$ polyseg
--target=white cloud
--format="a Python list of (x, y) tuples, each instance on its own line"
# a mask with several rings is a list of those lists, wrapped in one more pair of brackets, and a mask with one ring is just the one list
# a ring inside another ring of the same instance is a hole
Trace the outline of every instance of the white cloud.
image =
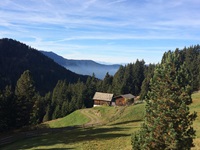
[[(200, 15), (198, 6), (200, 5), (200, 0), (167, 0), (138, 0), (134, 1), (130, 0), (77, 0), (44, 0), (40, 1), (30, 0), (4, 0), (4, 2), (0, 4), (0, 29), (1, 37), (6, 36), (20, 40), (24, 40), (34, 47), (39, 49), (48, 50), (50, 49), (65, 52), (63, 51), (68, 51), (80, 57), (82, 56), (82, 50), (87, 53), (87, 49), (106, 49), (111, 52), (120, 46), (120, 48), (124, 47), (124, 51), (130, 51), (134, 52), (135, 48), (141, 47), (142, 51), (138, 51), (138, 53), (145, 53), (147, 50), (142, 44), (148, 45), (150, 40), (161, 40), (168, 44), (168, 40), (176, 40), (178, 46), (182, 46), (184, 41), (189, 40), (186, 44), (190, 43), (195, 44), (199, 40), (200, 34), (198, 32), (200, 29)], [(156, 49), (162, 49), (159, 47), (167, 46), (166, 49), (174, 47), (174, 43), (170, 45), (153, 42), (156, 45), (150, 46)], [(120, 41), (132, 41), (136, 45), (131, 44), (125, 45)], [(97, 58), (98, 55), (106, 55), (96, 52), (96, 57), (91, 56), (91, 58)], [(109, 45), (105, 43), (113, 43)], [(88, 53), (88, 58), (91, 53)], [(103, 59), (103, 56), (98, 58)], [(140, 42), (136, 43), (138, 39)], [(153, 51), (153, 49), (147, 49), (149, 50)], [(29, 39), (33, 39), (30, 42)]]

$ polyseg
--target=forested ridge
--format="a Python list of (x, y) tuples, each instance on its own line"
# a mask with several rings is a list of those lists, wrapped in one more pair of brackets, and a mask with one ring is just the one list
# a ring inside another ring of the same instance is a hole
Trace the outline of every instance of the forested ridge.
[[(155, 69), (158, 64), (150, 64), (146, 65), (144, 60), (137, 60), (133, 63), (128, 64), (124, 66), (121, 66), (114, 76), (110, 76), (108, 72), (103, 80), (99, 80), (95, 78), (95, 73), (92, 77), (80, 76), (71, 72), (60, 66), (39, 52), (26, 45), (11, 39), (2, 39), (0, 42), (0, 67), (1, 65), (0, 74), (0, 119), (1, 117), (0, 127), (1, 131), (10, 130), (8, 129), (18, 128), (29, 125), (34, 125), (46, 121), (62, 117), (78, 109), (88, 107), (92, 107), (93, 105), (92, 97), (96, 91), (103, 92), (114, 93), (115, 96), (122, 94), (130, 93), (136, 96), (140, 96), (140, 100), (148, 99), (148, 94), (150, 82), (154, 74)], [(164, 64), (167, 56), (172, 53), (175, 53), (179, 56), (178, 61), (180, 65), (184, 64), (185, 68), (188, 72), (189, 79), (189, 83), (191, 87), (191, 91), (195, 91), (200, 89), (200, 45), (195, 45), (181, 50), (177, 49), (174, 51), (169, 51), (164, 54), (161, 63)]]
[(76, 74), (68, 70), (54, 62), (53, 60), (47, 57), (37, 50), (30, 47), (22, 43), (12, 39), (0, 39), (0, 89), (4, 88), (6, 85), (10, 85), (15, 86), (16, 83), (22, 73), (26, 70), (32, 71), (31, 72), (32, 76), (34, 81), (35, 81), (36, 90), (42, 94), (52, 90), (55, 86), (58, 80), (65, 80), (71, 83), (77, 82), (79, 78), (82, 81), (86, 81), (87, 77), (88, 76), (84, 76)]

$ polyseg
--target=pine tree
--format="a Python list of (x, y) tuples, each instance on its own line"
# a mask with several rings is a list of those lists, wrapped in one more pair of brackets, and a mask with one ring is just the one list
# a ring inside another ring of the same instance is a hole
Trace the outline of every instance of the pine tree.
[(125, 67), (121, 66), (120, 66), (119, 70), (116, 72), (113, 78), (112, 87), (113, 90), (111, 91), (117, 95), (123, 94), (122, 92), (121, 94), (122, 88), (122, 86), (124, 77)]
[(69, 103), (70, 102), (66, 101), (65, 102), (64, 101), (61, 109), (62, 113), (62, 117), (63, 117), (70, 113), (69, 108)]
[(196, 112), (190, 114), (188, 104), (192, 103), (191, 94), (191, 89), (189, 85), (189, 75), (187, 71), (185, 66), (180, 64), (179, 59), (179, 54), (168, 52), (165, 57), (161, 64), (157, 65), (155, 70), (154, 75), (150, 83), (150, 91), (148, 94), (151, 100), (147, 101), (146, 110), (146, 114), (144, 123), (141, 129), (138, 134), (133, 135), (132, 143), (133, 145), (133, 149), (138, 149), (161, 150), (165, 149), (174, 150), (189, 150), (193, 145), (193, 139), (195, 135), (195, 132), (192, 126), (191, 126), (196, 117)]
[(113, 80), (113, 76), (109, 75), (109, 73), (107, 72), (103, 80), (101, 89), (103, 89), (100, 91), (105, 92), (106, 92), (110, 93), (111, 91), (112, 82)]
[(35, 101), (34, 99), (34, 102), (31, 113), (30, 114), (30, 119), (29, 123), (35, 125), (41, 123), (45, 114), (45, 106), (44, 99), (38, 94), (37, 93), (34, 97)]
[(143, 59), (142, 61), (136, 60), (135, 64), (133, 66), (133, 74), (132, 72), (133, 76), (133, 84), (134, 84), (132, 88), (133, 89), (132, 92), (134, 95), (140, 95), (138, 94), (142, 91), (141, 90), (142, 83), (145, 77), (144, 74), (144, 69), (145, 65), (144, 67), (145, 63)]
[(35, 89), (34, 82), (31, 76), (31, 74), (29, 70), (25, 71), (24, 72), (18, 80), (17, 83), (15, 90), (15, 94), (17, 97), (17, 102), (16, 100), (17, 109), (16, 107), (17, 112), (16, 123), (18, 127), (25, 126), (23, 125), (28, 125), (29, 123), (31, 113), (34, 102)]
[(61, 117), (62, 114), (61, 109), (59, 105), (56, 105), (56, 106), (52, 115), (52, 118), (53, 120)]
[(121, 90), (121, 94), (134, 93), (132, 92), (136, 90), (134, 88), (136, 87), (134, 86), (135, 84), (133, 82), (133, 66), (132, 64), (128, 64), (125, 68), (124, 76)]
[(140, 95), (140, 100), (144, 100), (146, 97), (149, 90), (149, 87), (150, 81), (153, 76), (154, 71), (155, 67), (155, 65), (153, 64), (149, 64), (147, 68), (146, 67), (147, 72), (145, 76), (145, 78), (142, 83)]
[(50, 113), (50, 106), (48, 105), (45, 111), (45, 114), (43, 118), (42, 122), (45, 122), (51, 120)]
[(45, 95), (44, 100), (45, 108), (43, 108), (45, 113), (43, 118), (42, 122), (44, 122), (48, 121), (52, 119), (52, 114), (53, 112), (51, 104), (52, 97), (52, 93), (50, 92), (49, 92)]
[(52, 97), (52, 101), (51, 105), (53, 106), (53, 110), (52, 119), (56, 119), (62, 117), (62, 111), (61, 109), (64, 101), (67, 101), (69, 96), (67, 96), (72, 94), (68, 92), (68, 85), (66, 81), (58, 81), (57, 85), (56, 86), (53, 91)]
[(92, 77), (88, 77), (87, 81), (86, 82), (86, 86), (87, 90), (86, 88), (85, 94), (84, 105), (88, 108), (94, 107), (93, 106), (93, 99), (92, 99), (94, 95), (97, 90), (96, 83), (97, 85), (97, 78), (96, 80), (94, 73)]
[(191, 84), (192, 82), (191, 86), (193, 91), (194, 91), (198, 90), (199, 86), (198, 88), (198, 83), (199, 79), (198, 76), (200, 69), (199, 71), (199, 67), (196, 67), (200, 65), (200, 61), (198, 59), (198, 55), (200, 55), (200, 48), (197, 44), (197, 46), (192, 47), (194, 46), (192, 46), (188, 48), (185, 52), (185, 62), (189, 71), (191, 76), (190, 75), (191, 82), (192, 80)]

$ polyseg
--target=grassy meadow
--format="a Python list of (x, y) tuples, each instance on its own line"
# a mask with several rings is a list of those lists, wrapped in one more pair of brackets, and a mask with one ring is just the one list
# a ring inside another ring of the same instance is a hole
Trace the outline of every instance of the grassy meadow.
[(200, 150), (200, 91), (195, 93), (192, 95), (193, 102), (190, 106), (190, 111), (192, 112), (196, 111), (194, 112), (197, 112), (197, 117), (195, 121), (194, 122), (193, 127), (195, 128), (196, 132), (196, 139), (194, 141), (195, 147), (191, 149), (194, 150)]
[(89, 118), (88, 118), (79, 111), (81, 110), (78, 110), (74, 112), (65, 117), (50, 121), (49, 121), (44, 124), (51, 128), (60, 128), (69, 126), (80, 125), (87, 123), (89, 120)]
[[(106, 107), (106, 106), (87, 109), (79, 110), (63, 118), (47, 122), (43, 125), (56, 129), (68, 126), (74, 126), (73, 130), (66, 128), (66, 129), (40, 136), (32, 138), (22, 140), (11, 144), (5, 145), (2, 149), (6, 150), (17, 149), (26, 150), (24, 149), (33, 150), (44, 150), (48, 149), (55, 150), (94, 150), (92, 149), (99, 150), (117, 149), (122, 150), (131, 150), (131, 134), (139, 129), (144, 117), (145, 108), (145, 104), (140, 104), (126, 107)], [(198, 117), (195, 121), (193, 126), (196, 130), (196, 138), (194, 141), (196, 147), (191, 150), (196, 150), (200, 149), (200, 92), (192, 94), (193, 102), (190, 107), (191, 112), (197, 111)], [(87, 124), (88, 122), (92, 122), (92, 124)]]

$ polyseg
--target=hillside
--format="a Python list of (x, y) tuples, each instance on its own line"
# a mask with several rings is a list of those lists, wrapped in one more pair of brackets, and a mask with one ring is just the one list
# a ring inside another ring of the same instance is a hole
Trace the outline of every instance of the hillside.
[(109, 72), (110, 75), (114, 75), (117, 71), (119, 69), (120, 65), (108, 65), (100, 64), (94, 61), (90, 60), (79, 60), (67, 59), (60, 56), (52, 52), (41, 51), (42, 53), (52, 59), (59, 64), (68, 69), (78, 74), (88, 75), (92, 75), (94, 73), (97, 78), (102, 79), (104, 78), (107, 72)]
[[(139, 104), (134, 106), (124, 107), (97, 107), (88, 109), (78, 110), (71, 114), (63, 118), (48, 122), (42, 125), (52, 127), (52, 132), (50, 132), (41, 136), (19, 141), (9, 145), (2, 147), (4, 150), (15, 149), (77, 149), (90, 150), (95, 149), (99, 150), (116, 149), (127, 150), (131, 150), (131, 134), (139, 129), (143, 119), (144, 115), (145, 104)], [(191, 106), (190, 105), (191, 112), (195, 111), (198, 113), (198, 117), (194, 123), (194, 125), (196, 132), (196, 138), (194, 141), (196, 147), (191, 150), (198, 150), (200, 147), (199, 143), (200, 139), (200, 92), (192, 94), (193, 102)], [(99, 117), (98, 124), (92, 124), (94, 125), (89, 124), (91, 120)], [(73, 128), (64, 128), (62, 127), (73, 126)], [(83, 118), (81, 121), (74, 118), (79, 118)], [(86, 111), (85, 117), (82, 111)], [(87, 115), (90, 114), (90, 117)]]
[(48, 57), (44, 55), (40, 52), (24, 44), (14, 40), (10, 39), (0, 39), (0, 89), (4, 88), (7, 85), (11, 85), (15, 86), (16, 82), (22, 73), (26, 70), (30, 70), (32, 74), (33, 78), (34, 82), (35, 80), (36, 89), (42, 93), (48, 92), (54, 88), (58, 80), (65, 80), (72, 83), (76, 82), (79, 78), (83, 81), (86, 81), (86, 76), (79, 75), (72, 72), (66, 69), (58, 64)]

